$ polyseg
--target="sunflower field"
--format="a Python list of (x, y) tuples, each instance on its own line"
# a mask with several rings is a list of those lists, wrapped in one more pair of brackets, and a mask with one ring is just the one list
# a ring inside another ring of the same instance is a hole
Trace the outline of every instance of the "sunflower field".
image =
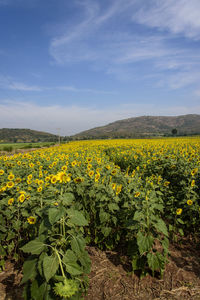
[(64, 145), (23, 153), (0, 157), (0, 270), (4, 269), (5, 261), (11, 258), (23, 266), (23, 273), (24, 299), (42, 300), (65, 299), (75, 300), (82, 299), (87, 291), (91, 263), (87, 250), (87, 246), (92, 245), (104, 250), (118, 249), (130, 258), (133, 272), (143, 275), (150, 272), (154, 276), (155, 272), (161, 276), (167, 262), (169, 243), (182, 236), (191, 235), (198, 239), (200, 223), (200, 138), (190, 138), (83, 141), (75, 141)]

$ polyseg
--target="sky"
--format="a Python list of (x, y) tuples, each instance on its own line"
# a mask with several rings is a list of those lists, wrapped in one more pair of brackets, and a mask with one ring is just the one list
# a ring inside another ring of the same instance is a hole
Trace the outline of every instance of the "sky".
[(102, 126), (117, 120), (146, 115), (159, 115), (168, 116), (190, 114), (200, 114), (200, 0), (63, 0), (0, 0), (0, 128), (28, 128), (68, 136), (98, 126)]

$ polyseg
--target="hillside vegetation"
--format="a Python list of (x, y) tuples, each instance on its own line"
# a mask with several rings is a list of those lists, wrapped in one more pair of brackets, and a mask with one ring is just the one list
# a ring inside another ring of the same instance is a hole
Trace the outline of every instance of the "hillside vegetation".
[(53, 142), (58, 140), (58, 137), (55, 135), (48, 133), (34, 130), (26, 129), (18, 129), (2, 128), (4, 129), (0, 129), (0, 143), (4, 143), (29, 142)]
[(102, 138), (132, 138), (139, 137), (162, 136), (168, 136), (172, 135), (174, 128), (178, 135), (191, 135), (200, 134), (200, 115), (194, 114), (187, 114), (189, 115), (175, 116), (145, 116), (130, 118), (122, 120), (117, 121), (104, 126), (94, 128), (80, 133), (73, 136), (74, 139), (79, 139)]

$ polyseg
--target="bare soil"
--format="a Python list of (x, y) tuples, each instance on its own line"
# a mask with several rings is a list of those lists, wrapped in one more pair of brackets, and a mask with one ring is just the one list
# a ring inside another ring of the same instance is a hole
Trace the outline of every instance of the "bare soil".
[[(94, 247), (87, 247), (92, 263), (92, 270), (90, 274), (90, 284), (87, 297), (85, 295), (85, 300), (158, 300), (200, 300), (200, 244), (188, 239), (182, 241), (181, 244), (170, 245), (170, 252), (169, 261), (167, 265), (162, 279), (153, 277), (149, 275), (141, 279), (137, 275), (130, 273), (130, 263), (127, 257), (119, 255), (116, 251), (101, 251)], [(22, 276), (21, 270), (17, 269), (11, 261), (7, 261), (5, 270), (0, 273), (0, 300), (23, 300), (22, 293), (22, 288), (20, 284)]]

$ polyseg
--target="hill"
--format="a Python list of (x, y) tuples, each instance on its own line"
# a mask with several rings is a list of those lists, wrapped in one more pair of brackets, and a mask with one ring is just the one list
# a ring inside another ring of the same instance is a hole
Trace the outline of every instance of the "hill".
[(0, 142), (3, 143), (22, 142), (53, 142), (58, 140), (58, 137), (55, 135), (48, 133), (34, 130), (28, 129), (18, 129), (2, 128), (4, 129), (0, 129)]
[(80, 139), (103, 138), (134, 138), (139, 137), (162, 136), (168, 136), (172, 135), (172, 131), (174, 128), (178, 135), (191, 135), (200, 134), (200, 115), (194, 114), (187, 114), (189, 115), (173, 116), (145, 116), (130, 118), (122, 120), (116, 121), (105, 126), (97, 127), (77, 134), (72, 137), (74, 139)]

